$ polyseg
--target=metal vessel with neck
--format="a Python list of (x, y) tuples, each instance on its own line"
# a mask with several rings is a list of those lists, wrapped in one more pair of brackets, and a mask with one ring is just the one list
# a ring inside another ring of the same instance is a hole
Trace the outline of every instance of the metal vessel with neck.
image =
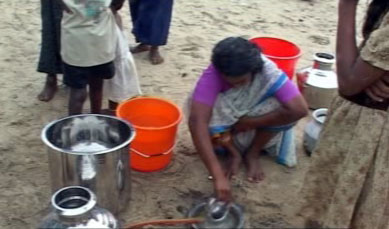
[(112, 214), (108, 210), (98, 207), (95, 194), (88, 189), (80, 186), (69, 186), (71, 187), (66, 187), (59, 190), (52, 196), (51, 202), (53, 209), (42, 221), (38, 227), (39, 228), (59, 228), (63, 229), (72, 228), (103, 228), (112, 229), (119, 228), (118, 222)]
[(337, 77), (336, 73), (332, 69), (335, 59), (334, 55), (327, 53), (316, 53), (314, 56), (314, 63), (312, 67), (305, 68), (297, 73), (297, 77), (298, 85), (300, 90), (304, 96), (308, 104), (311, 109), (328, 108), (334, 96), (336, 95), (338, 86)]

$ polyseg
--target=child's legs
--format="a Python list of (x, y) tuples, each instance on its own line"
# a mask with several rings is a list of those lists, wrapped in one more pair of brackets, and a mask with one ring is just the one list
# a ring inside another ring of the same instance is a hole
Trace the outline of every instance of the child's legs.
[(83, 109), (83, 105), (86, 99), (87, 95), (87, 93), (86, 88), (76, 89), (78, 88), (70, 88), (70, 94), (68, 108), (68, 114), (70, 115), (74, 115), (81, 114)]
[(103, 79), (101, 78), (94, 77), (90, 77), (89, 82), (89, 97), (90, 101), (91, 113), (96, 114), (102, 113), (101, 112), (102, 103), (103, 97)]
[(259, 164), (259, 160), (260, 154), (263, 149), (266, 145), (277, 133), (275, 132), (260, 130), (256, 130), (256, 133), (251, 145), (245, 156), (245, 160), (247, 167), (247, 172), (248, 180), (254, 182), (258, 182), (264, 179), (264, 175), (261, 168)]
[(113, 111), (117, 111), (116, 110), (119, 104), (118, 103), (111, 100), (108, 100), (108, 108)]
[(65, 62), (63, 66), (64, 70), (64, 82), (70, 89), (70, 93), (68, 107), (68, 114), (71, 115), (81, 114), (83, 109), (83, 105), (86, 99), (87, 94), (86, 89), (88, 82), (88, 69), (84, 67), (73, 66), (66, 64)]
[(89, 94), (91, 110), (91, 113), (97, 114), (101, 113), (103, 94), (103, 84), (104, 79), (110, 79), (114, 77), (115, 71), (114, 62), (110, 62), (105, 64), (94, 66), (89, 68), (89, 75), (88, 79), (89, 87)]

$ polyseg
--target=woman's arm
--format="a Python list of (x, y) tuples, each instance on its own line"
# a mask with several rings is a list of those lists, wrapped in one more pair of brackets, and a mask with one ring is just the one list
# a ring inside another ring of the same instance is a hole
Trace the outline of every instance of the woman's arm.
[(347, 96), (351, 96), (361, 92), (379, 79), (384, 75), (385, 71), (371, 65), (360, 58), (356, 42), (356, 35), (355, 22), (358, 0), (339, 0), (339, 12), (337, 34), (337, 70), (340, 94)]
[(265, 127), (280, 126), (290, 124), (296, 122), (308, 114), (308, 107), (305, 100), (301, 94), (299, 94), (290, 100), (283, 103), (281, 107), (274, 111), (259, 117), (244, 117), (239, 120), (234, 126), (234, 130), (238, 132)]
[(231, 197), (229, 181), (225, 176), (223, 172), (222, 168), (214, 152), (209, 132), (208, 127), (212, 112), (212, 107), (192, 100), (192, 103), (189, 120), (189, 127), (194, 144), (201, 158), (205, 164), (208, 170), (213, 177), (214, 183), (214, 187), (217, 195), (220, 200), (230, 201)]

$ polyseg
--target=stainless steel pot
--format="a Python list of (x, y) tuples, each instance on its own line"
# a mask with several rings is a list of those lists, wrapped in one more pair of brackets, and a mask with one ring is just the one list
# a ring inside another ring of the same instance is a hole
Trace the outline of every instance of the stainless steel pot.
[(77, 185), (89, 188), (96, 194), (99, 206), (107, 209), (116, 215), (127, 206), (130, 198), (129, 146), (135, 136), (135, 132), (131, 125), (125, 121), (111, 116), (86, 114), (67, 117), (53, 122), (47, 125), (43, 130), (41, 136), (43, 141), (48, 147), (48, 154), (52, 191), (54, 192), (63, 187)]
[(301, 71), (297, 73), (298, 82), (305, 98), (308, 104), (311, 109), (325, 108), (329, 107), (332, 100), (337, 93), (338, 87), (337, 75), (332, 69), (332, 67), (335, 62), (335, 56), (331, 54), (327, 53), (316, 53), (314, 56), (314, 63), (312, 67), (306, 68)]
[(38, 227), (43, 229), (50, 228), (66, 229), (75, 228), (86, 228), (84, 229), (93, 228), (100, 228), (115, 229), (119, 228), (119, 223), (109, 211), (96, 205), (96, 196), (89, 189), (79, 186), (71, 186), (58, 190), (52, 197), (51, 202), (53, 210), (42, 220)]

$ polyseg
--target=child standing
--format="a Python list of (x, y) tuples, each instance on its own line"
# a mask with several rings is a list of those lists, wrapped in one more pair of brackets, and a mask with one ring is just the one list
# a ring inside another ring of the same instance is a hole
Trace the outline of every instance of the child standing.
[(112, 78), (115, 73), (114, 63), (117, 40), (116, 24), (114, 11), (120, 9), (124, 1), (122, 0), (62, 0), (65, 11), (63, 15), (61, 34), (61, 53), (64, 64), (64, 83), (70, 87), (70, 94), (68, 110), (69, 115), (73, 115), (82, 113), (83, 105), (86, 99), (87, 93), (86, 87), (89, 85), (89, 94), (91, 109), (91, 113), (100, 113), (101, 111), (103, 93), (103, 80)]

